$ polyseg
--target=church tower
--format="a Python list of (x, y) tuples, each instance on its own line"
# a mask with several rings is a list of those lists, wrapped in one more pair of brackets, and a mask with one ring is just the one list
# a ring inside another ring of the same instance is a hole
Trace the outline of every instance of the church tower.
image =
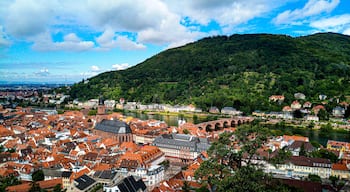
[(104, 104), (103, 98), (101, 97), (100, 96), (97, 110), (97, 115), (105, 115), (106, 113), (106, 108)]

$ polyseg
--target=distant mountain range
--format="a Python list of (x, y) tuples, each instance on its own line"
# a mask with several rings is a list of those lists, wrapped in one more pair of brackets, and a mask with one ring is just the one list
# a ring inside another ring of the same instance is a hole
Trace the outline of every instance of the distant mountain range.
[(69, 93), (74, 98), (85, 100), (102, 96), (106, 99), (118, 99), (122, 97), (129, 101), (138, 101), (148, 103), (193, 104), (204, 109), (214, 106), (221, 108), (225, 106), (232, 106), (249, 113), (254, 110), (269, 110), (277, 108), (267, 100), (270, 95), (282, 94), (286, 97), (286, 104), (294, 99), (293, 94), (298, 92), (306, 94), (306, 100), (315, 101), (320, 93), (330, 97), (350, 95), (350, 37), (345, 35), (330, 33), (319, 33), (312, 35), (294, 38), (286, 35), (256, 34), (208, 37), (181, 47), (170, 49), (162, 52), (131, 68), (121, 71), (106, 72), (73, 85)]

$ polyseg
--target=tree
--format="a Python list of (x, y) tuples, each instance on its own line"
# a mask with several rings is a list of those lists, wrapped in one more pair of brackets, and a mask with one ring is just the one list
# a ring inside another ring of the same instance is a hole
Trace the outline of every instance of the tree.
[[(268, 134), (267, 130), (256, 125), (255, 126), (249, 125), (242, 125), (236, 130), (235, 135), (225, 132), (221, 134), (218, 141), (212, 143), (212, 144), (208, 151), (209, 159), (203, 162), (199, 168), (195, 173), (195, 177), (203, 183), (208, 185), (212, 190), (221, 191), (279, 191), (283, 190), (288, 191), (288, 187), (281, 185), (277, 185), (268, 174), (264, 173), (262, 169), (252, 161), (257, 151), (267, 139)], [(233, 150), (233, 146), (238, 142), (241, 146), (239, 151)]]
[(64, 192), (67, 190), (62, 189), (62, 185), (60, 184), (58, 184), (54, 187), (53, 192)]
[(189, 134), (191, 132), (187, 129), (184, 129), (183, 132), (185, 134)]
[(308, 124), (308, 128), (313, 129), (315, 127), (315, 123), (316, 122), (312, 121)]
[(12, 175), (13, 176), (4, 177), (0, 176), (0, 191), (5, 191), (5, 189), (9, 186), (11, 186), (21, 184), (21, 181), (16, 177)]
[(296, 118), (303, 118), (303, 115), (301, 111), (299, 110), (295, 110), (293, 113), (293, 117)]
[(93, 116), (97, 114), (97, 110), (90, 110), (88, 113), (89, 116)]
[(312, 152), (310, 155), (311, 157), (320, 158), (328, 159), (333, 163), (339, 162), (337, 161), (339, 160), (337, 156), (337, 155), (332, 152), (329, 151), (325, 149), (320, 149), (320, 150)]
[(310, 181), (317, 182), (321, 183), (322, 181), (320, 176), (313, 174), (309, 174), (308, 177), (309, 182)]
[(321, 144), (316, 141), (313, 140), (310, 142), (312, 146), (316, 148), (320, 148)]
[(331, 182), (333, 187), (336, 187), (337, 183), (339, 180), (339, 176), (332, 176), (332, 174), (329, 178), (329, 179)]
[(183, 183), (182, 190), (184, 192), (190, 192), (191, 188), (188, 181), (184, 181)]
[(328, 136), (333, 130), (333, 128), (331, 124), (329, 123), (325, 124), (327, 125), (322, 125), (320, 129), (320, 134), (324, 136)]
[(350, 107), (347, 107), (345, 111), (344, 118), (349, 118), (350, 116)]
[(327, 111), (323, 109), (320, 109), (317, 115), (318, 116), (320, 120), (329, 120), (329, 115)]
[(39, 181), (45, 180), (44, 179), (44, 172), (41, 170), (36, 170), (38, 171), (34, 171), (32, 174), (32, 179), (34, 182)]
[(292, 155), (293, 154), (289, 151), (284, 149), (287, 147), (283, 147), (285, 148), (278, 150), (278, 152), (276, 156), (272, 158), (271, 158), (267, 161), (270, 161), (268, 162), (275, 166), (279, 164), (283, 164), (287, 158), (288, 160)]
[(304, 144), (303, 142), (302, 145), (301, 144), (299, 155), (302, 156), (307, 156), (307, 155)]

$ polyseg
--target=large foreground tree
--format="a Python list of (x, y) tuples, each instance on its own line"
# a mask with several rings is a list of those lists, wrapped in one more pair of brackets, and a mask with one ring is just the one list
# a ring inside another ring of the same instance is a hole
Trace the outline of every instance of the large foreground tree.
[(258, 125), (244, 125), (239, 127), (235, 133), (226, 133), (221, 134), (219, 140), (213, 143), (208, 151), (209, 159), (203, 162), (195, 174), (196, 178), (204, 184), (207, 184), (212, 191), (250, 191), (254, 192), (261, 191), (291, 191), (296, 189), (291, 189), (287, 186), (281, 184), (278, 180), (274, 180), (270, 175), (263, 172), (261, 165), (257, 164), (254, 160), (257, 154), (257, 150), (266, 142), (269, 134), (267, 129), (259, 127)]

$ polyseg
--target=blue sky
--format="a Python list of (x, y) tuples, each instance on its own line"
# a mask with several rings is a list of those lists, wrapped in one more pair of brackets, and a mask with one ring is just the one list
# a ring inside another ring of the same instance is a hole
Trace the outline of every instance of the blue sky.
[(166, 49), (183, 45), (207, 36), (252, 33), (262, 33), (285, 34), (293, 36), (299, 36), (322, 32), (335, 32), (350, 35), (350, 0), (190, 0), (55, 0), (0, 0), (0, 83), (27, 82), (58, 83), (70, 83), (80, 81), (106, 71), (121, 70), (139, 63), (152, 56)]

